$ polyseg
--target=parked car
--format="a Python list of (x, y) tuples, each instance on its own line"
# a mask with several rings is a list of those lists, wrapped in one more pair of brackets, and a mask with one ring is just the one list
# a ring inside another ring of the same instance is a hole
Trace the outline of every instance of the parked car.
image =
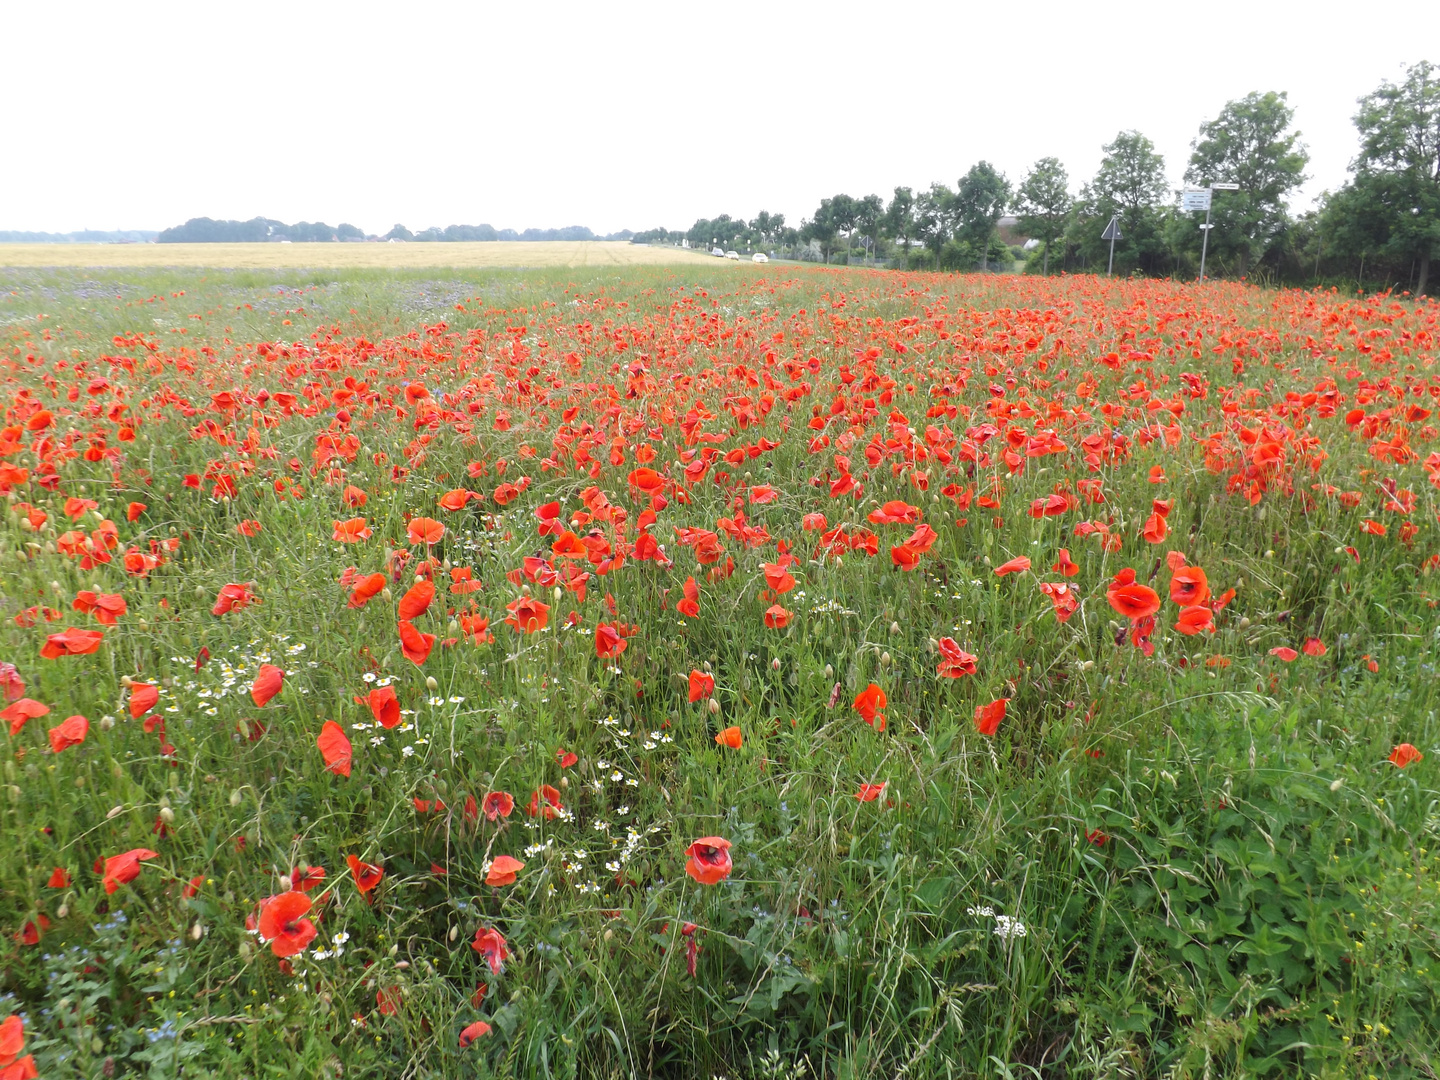
[(715, 246), (711, 251), (712, 256), (725, 258), (725, 251)]
[(724, 252), (724, 258), (739, 262), (740, 257), (737, 251), (732, 250)]
[(752, 255), (752, 262), (757, 263), (764, 263), (768, 262), (768, 256), (762, 252), (758, 252)]

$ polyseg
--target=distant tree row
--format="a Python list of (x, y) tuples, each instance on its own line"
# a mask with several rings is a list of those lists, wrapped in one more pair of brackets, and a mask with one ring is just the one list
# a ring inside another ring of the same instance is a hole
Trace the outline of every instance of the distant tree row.
[(444, 228), (432, 227), (417, 233), (398, 223), (382, 237), (368, 236), (356, 226), (344, 223), (334, 227), (321, 223), (301, 222), (294, 224), (258, 217), (246, 221), (216, 220), (201, 217), (188, 220), (184, 225), (167, 229), (158, 234), (157, 241), (163, 243), (240, 243), (288, 241), (299, 242), (338, 242), (372, 240), (391, 240), (412, 242), (509, 241), (546, 241), (631, 240), (633, 233), (627, 230), (600, 237), (583, 225), (555, 229), (498, 230), (490, 225), (451, 225)]
[(65, 233), (39, 232), (12, 230), (0, 230), (0, 243), (134, 243), (154, 241), (159, 234), (152, 230), (87, 230)]
[[(1124, 130), (1102, 148), (1104, 156), (1095, 176), (1076, 190), (1058, 158), (1041, 157), (1016, 185), (985, 160), (969, 168), (953, 189), (939, 182), (920, 190), (897, 186), (888, 202), (880, 196), (831, 195), (796, 228), (785, 227), (783, 216), (763, 213), (750, 223), (727, 215), (699, 220), (685, 233), (657, 229), (635, 235), (636, 241), (769, 250), (818, 261), (871, 262), (882, 257), (897, 265), (960, 270), (1014, 267), (1022, 257), (1032, 272), (1107, 270), (1110, 244), (1101, 237), (1112, 218), (1121, 230), (1113, 252), (1115, 273), (1189, 277), (1199, 269), (1206, 213), (1180, 209), (1179, 192), (1168, 182), (1164, 159), (1145, 135)], [(1361, 145), (1345, 187), (1323, 196), (1317, 209), (1296, 216), (1287, 211), (1287, 199), (1304, 181), (1309, 158), (1284, 93), (1255, 93), (1228, 103), (1216, 118), (1201, 124), (1183, 175), (1185, 186), (1239, 185), (1212, 193), (1206, 274), (1256, 277), (1273, 281), (1331, 280), (1425, 292), (1431, 287), (1430, 263), (1440, 247), (1440, 68), (1422, 61), (1398, 84), (1386, 83), (1362, 100), (1355, 119)], [(1000, 224), (1008, 214), (1012, 243), (1006, 244)]]

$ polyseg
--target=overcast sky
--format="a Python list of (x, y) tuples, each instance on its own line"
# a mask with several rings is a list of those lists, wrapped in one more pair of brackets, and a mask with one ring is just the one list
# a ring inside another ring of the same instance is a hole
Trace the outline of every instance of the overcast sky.
[(1354, 100), (1421, 58), (1440, 61), (1440, 3), (1371, 11), (1292, 2), (1208, 3), (868, 3), (733, 0), (729, 3), (363, 2), (15, 2), (0, 4), (0, 88), (7, 111), (0, 160), (0, 229), (162, 228), (195, 216), (350, 222), (370, 232), (461, 223), (518, 228), (584, 224), (598, 231), (688, 226), (699, 216), (780, 211), (795, 225), (831, 193), (889, 195), (896, 185), (952, 184), (975, 160), (988, 159), (1017, 181), (1037, 157), (1055, 154), (1069, 170), (1073, 190), (1095, 173), (1103, 145), (1122, 129), (1139, 129), (1155, 142), (1177, 187), (1197, 126), (1251, 90), (1287, 91), (1312, 159), (1297, 209), (1342, 183), (1355, 149)]

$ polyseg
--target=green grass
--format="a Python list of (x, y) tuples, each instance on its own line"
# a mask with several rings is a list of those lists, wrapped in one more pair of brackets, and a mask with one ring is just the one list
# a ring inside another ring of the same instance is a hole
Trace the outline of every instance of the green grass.
[[(1394, 382), (1432, 387), (1436, 309), (1215, 286), (747, 269), (483, 272), (0, 271), (7, 424), (25, 387), (57, 413), (58, 434), (96, 426), (64, 392), (104, 374), (141, 421), (120, 462), (63, 460), (56, 493), (30, 481), (10, 495), (49, 512), (38, 533), (12, 510), (0, 524), (0, 652), (52, 712), (10, 740), (0, 795), (0, 907), (7, 932), (46, 915), (39, 944), (0, 943), (0, 1014), (20, 1011), (42, 1076), (962, 1077), (1434, 1076), (1437, 1060), (1440, 631), (1424, 560), (1438, 550), (1435, 495), (1422, 465), (1436, 435), (1410, 424), (1416, 461), (1380, 463), (1343, 421), (1359, 389), (1328, 358), (1385, 376), (1364, 341), (1410, 350)], [(964, 473), (935, 463), (928, 493), (849, 449), (864, 500), (829, 498), (836, 446), (811, 454), (806, 422), (872, 344), (899, 385), (869, 429), (898, 407), (913, 428), (979, 425), (1008, 372), (1039, 402), (1094, 379), (1091, 412), (1142, 378), (1167, 401), (1190, 370), (1209, 382), (1209, 397), (1188, 399), (1184, 441), (1141, 445), (1092, 474), (1073, 453), (978, 472), (977, 493), (1000, 481), (1001, 508), (959, 510), (939, 489)], [(645, 504), (626, 491), (637, 442), (652, 441), (660, 468), (685, 448), (678, 418), (703, 399), (726, 449), (769, 436), (780, 448), (728, 468), (736, 482), (779, 488), (779, 501), (744, 508), (773, 538), (755, 549), (721, 534), (735, 574), (712, 582), (672, 529), (715, 526), (735, 508), (710, 477), (658, 515), (673, 571), (636, 559), (553, 603), (547, 632), (523, 638), (500, 621), (519, 591), (504, 576), (541, 548), (533, 508), (563, 498), (567, 518), (593, 482), (634, 520)], [(483, 591), (438, 598), (421, 629), (456, 636), (442, 607), (476, 599), (497, 640), (436, 648), (422, 669), (400, 655), (394, 607), (410, 576), (358, 611), (336, 581), (348, 565), (376, 572), (422, 514), (448, 525), (436, 559), (473, 569)], [(219, 391), (333, 389), (348, 375), (386, 393), (415, 378), (437, 395), (489, 374), (478, 413), (417, 430), (414, 409), (351, 406), (361, 449), (343, 477), (369, 493), (364, 509), (346, 509), (311, 452), (336, 410), (282, 417), (252, 404), (227, 419), (209, 406)], [(1295, 421), (1329, 456), (1252, 506), (1207, 467), (1197, 436), (1224, 424), (1223, 400), (1283, 405), (1330, 376), (1346, 397), (1336, 415)], [(244, 920), (298, 865), (324, 866), (330, 890), (315, 947), (347, 933), (342, 955), (297, 957), (288, 975)], [(179, 547), (144, 580), (56, 553), (67, 494), (94, 498), (128, 547), (174, 537)], [(770, 349), (777, 360), (818, 358), (814, 393), (737, 432), (722, 410)], [(1176, 635), (1163, 555), (1177, 549), (1235, 595), (1209, 638)], [(46, 633), (95, 623), (69, 605), (81, 588), (124, 594), (129, 611), (93, 656), (41, 660)], [(1125, 566), (1166, 596), (1151, 658), (1129, 644), (1104, 587)], [(1061, 626), (1029, 575), (996, 577), (995, 565), (1028, 554), (1041, 580), (1063, 545), (1080, 566), (1081, 611)], [(886, 553), (911, 527), (864, 524), (886, 498), (917, 503), (940, 536), (917, 572), (898, 572)], [(816, 509), (880, 533), (879, 557), (818, 558), (800, 517)], [(790, 628), (765, 629), (762, 568), (779, 538), (798, 553)], [(540, 468), (561, 424), (597, 423), (600, 476)], [(735, 872), (711, 888), (684, 875), (685, 846), (707, 834), (732, 840)], [(162, 682), (169, 757), (125, 708), (124, 678)], [(183, 486), (181, 477), (238, 458), (254, 425), (253, 469), (229, 501)], [(366, 672), (394, 678), (410, 729), (364, 731)], [(1026, 516), (1030, 501), (1097, 475), (1109, 500), (1053, 519)], [(926, 342), (929, 364), (972, 371), (950, 398), (975, 414), (927, 419)], [(137, 846), (159, 851), (135, 880), (107, 896), (92, 863)], [(325, 770), (314, 740), (325, 719), (348, 728), (356, 758), (348, 781)], [(488, 493), (523, 473), (533, 482), (514, 502), (438, 511), (437, 496), (459, 486)], [(976, 676), (937, 679), (934, 641), (948, 635), (981, 658)], [(1386, 477), (1417, 494), (1412, 544), (1380, 509)], [(497, 824), (465, 815), (464, 797), (502, 788), (516, 795), (516, 815)], [(496, 977), (468, 945), (481, 927), (501, 927), (515, 955)], [(613, 619), (640, 627), (617, 662), (598, 659), (589, 630)], [(287, 669), (284, 692), (258, 710), (243, 691), (266, 658)], [(849, 702), (871, 681), (890, 695), (884, 734), (861, 723)], [(92, 723), (85, 745), (51, 755), (44, 730), (76, 712)], [(262, 603), (218, 618), (209, 611), (225, 582), (253, 582)], [(1076, 521), (1108, 515), (1126, 538), (1115, 553), (1072, 533)], [(551, 822), (523, 811), (539, 784), (560, 784), (568, 816)], [(1176, 499), (1163, 545), (1137, 536), (1155, 496)], [(370, 904), (346, 871), (348, 853), (386, 867)], [(483, 885), (488, 859), (505, 852), (527, 863), (515, 886)], [(332, 521), (361, 513), (376, 535), (354, 547), (331, 542)], [(1005, 696), (1010, 708), (996, 738), (975, 733), (974, 707)], [(686, 701), (685, 675), (709, 668), (716, 710)], [(1254, 347), (1243, 373), (1211, 349), (1222, 333)], [(1095, 359), (1148, 341), (1153, 357), (1113, 372)], [(1285, 664), (1268, 652), (1315, 636), (1328, 652)], [(34, 604), (62, 610), (64, 620), (23, 629), (13, 617)], [(626, 369), (642, 357), (657, 385), (627, 399)], [(682, 581), (700, 582), (700, 619), (676, 616)], [(553, 378), (549, 409), (506, 395)], [(1360, 508), (1312, 493), (1313, 482), (1364, 493)], [(617, 424), (632, 416), (622, 467), (606, 458)], [(1427, 755), (1402, 771), (1385, 759), (1403, 741)], [(462, 1051), (459, 1029), (482, 1017), (494, 1030)], [(317, 352), (259, 354), (252, 343), (299, 341)], [(997, 334), (1041, 342), (1008, 360)], [(197, 431), (207, 416), (234, 437), (229, 446)], [(686, 922), (700, 948), (694, 978), (686, 972)], [(739, 751), (714, 743), (731, 723), (745, 733)], [(382, 1016), (375, 995), (393, 987), (402, 1007)], [(860, 784), (885, 782), (880, 800), (857, 802)], [(449, 812), (417, 814), (414, 798), (445, 801)], [(57, 865), (75, 876), (67, 889), (45, 887)], [(1367, 516), (1389, 523), (1385, 538), (1358, 531)], [(276, 478), (305, 486), (300, 499), (277, 495)]]

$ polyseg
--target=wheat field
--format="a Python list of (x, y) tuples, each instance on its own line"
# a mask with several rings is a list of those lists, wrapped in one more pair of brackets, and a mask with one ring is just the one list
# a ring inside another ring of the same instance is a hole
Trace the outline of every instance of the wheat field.
[(284, 268), (482, 268), (609, 267), (714, 263), (722, 261), (693, 250), (602, 241), (552, 242), (499, 241), (430, 243), (120, 244), (0, 244), (0, 267), (209, 267), (255, 269)]

